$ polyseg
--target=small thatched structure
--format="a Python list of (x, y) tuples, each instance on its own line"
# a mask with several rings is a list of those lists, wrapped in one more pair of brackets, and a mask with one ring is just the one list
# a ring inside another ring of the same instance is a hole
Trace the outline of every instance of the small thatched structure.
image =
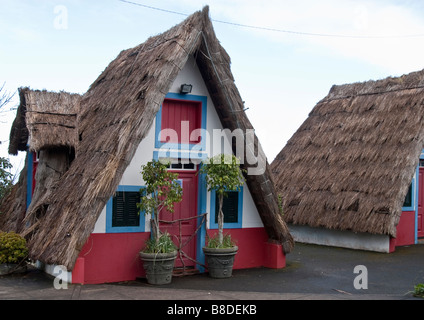
[(25, 151), (28, 143), (30, 151), (36, 151), (60, 147), (76, 148), (78, 142), (77, 119), (81, 96), (77, 94), (72, 94), (64, 92), (52, 92), (36, 90), (32, 90), (29, 88), (19, 88), (20, 104), (17, 112), (17, 116), (12, 126), (10, 138), (9, 153), (16, 155), (18, 151)]
[[(206, 7), (202, 12), (198, 12), (189, 17), (185, 21), (162, 34), (151, 38), (137, 47), (123, 51), (119, 55), (104, 71), (81, 99), (78, 117), (78, 144), (75, 157), (66, 173), (59, 175), (57, 181), (47, 194), (33, 203), (26, 214), (23, 232), (27, 237), (32, 258), (51, 264), (65, 265), (70, 271), (73, 267), (80, 251), (90, 235), (100, 214), (106, 203), (114, 193), (137, 148), (148, 132), (161, 105), (173, 82), (186, 63), (190, 56), (194, 56), (218, 113), (223, 127), (232, 130), (239, 128), (245, 132), (252, 127), (244, 111), (243, 102), (235, 85), (230, 66), (230, 59), (216, 37)], [(293, 240), (280, 214), (273, 182), (267, 165), (265, 173), (257, 176), (247, 176), (247, 183), (269, 237), (273, 241), (282, 244), (286, 254), (293, 248)], [(256, 138), (255, 145), (244, 152), (258, 152), (260, 157), (266, 158)]]
[(21, 87), (18, 91), (20, 99), (20, 103), (17, 110), (17, 114), (11, 128), (9, 143), (9, 154), (16, 155), (18, 154), (18, 151), (25, 151), (27, 147), (29, 134), (28, 129), (26, 125), (26, 113), (25, 92), (27, 89)]
[[(19, 180), (13, 187), (9, 193), (4, 197), (0, 203), (0, 231), (13, 231), (17, 232), (22, 230), (22, 222), (25, 216), (26, 210), (27, 209), (26, 205), (27, 201), (26, 197), (27, 193), (27, 174), (20, 174)], [(24, 173), (27, 171), (27, 158), (24, 167), (22, 171)]]
[[(18, 89), (20, 100), (16, 117), (12, 125), (10, 136), (9, 153), (15, 155), (20, 151), (27, 151), (36, 152), (40, 159), (40, 166), (37, 171), (36, 179), (38, 183), (33, 195), (34, 201), (32, 205), (48, 196), (57, 181), (68, 168), (74, 156), (78, 141), (77, 117), (79, 110), (81, 96), (77, 94), (72, 94), (65, 92), (49, 92), (45, 90), (35, 90), (26, 87)], [(0, 225), (5, 230), (21, 231), (23, 227), (23, 219), (26, 214), (27, 206), (27, 183), (28, 155), (19, 181), (8, 196), (3, 200), (2, 213), (0, 217)]]
[(333, 87), (327, 96), (316, 105), (307, 119), (293, 136), (271, 165), (277, 189), (282, 198), (285, 221), (292, 224), (391, 236), (396, 238), (396, 229), (401, 213), (402, 205), (417, 167), (420, 155), (424, 145), (424, 70), (400, 77)]

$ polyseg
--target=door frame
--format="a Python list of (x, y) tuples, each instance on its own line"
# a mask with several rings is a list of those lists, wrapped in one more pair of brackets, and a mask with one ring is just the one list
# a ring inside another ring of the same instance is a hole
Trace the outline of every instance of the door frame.
[[(162, 128), (162, 105), (156, 115), (155, 124), (155, 136), (153, 156), (154, 161), (163, 158), (189, 159), (198, 163), (198, 171), (201, 167), (201, 161), (207, 159), (209, 155), (206, 148), (207, 132), (207, 120), (208, 100), (207, 96), (194, 95), (190, 94), (185, 95), (171, 92), (166, 95), (164, 100), (168, 99), (197, 102), (201, 102), (201, 140), (199, 144), (174, 144), (161, 142), (160, 135)], [(198, 173), (198, 180), (197, 213), (199, 217), (197, 224), (198, 228), (202, 221), (201, 215), (207, 212), (207, 195), (208, 195), (205, 175)], [(205, 245), (206, 241), (207, 226), (203, 224), (197, 233), (196, 246), (196, 261), (205, 266), (205, 257), (202, 249)], [(201, 272), (206, 271), (202, 265), (196, 265), (197, 269)]]
[[(196, 175), (198, 174), (198, 167), (196, 167), (196, 170), (182, 170), (168, 169), (168, 172), (175, 173), (179, 175), (184, 175), (191, 176), (195, 179), (196, 179)], [(199, 181), (197, 179), (196, 181), (192, 183), (195, 184), (195, 189), (193, 193), (195, 194), (196, 200), (196, 206), (195, 210), (194, 215), (193, 215), (189, 217), (194, 219), (193, 220), (199, 215), (198, 210), (198, 206), (197, 204), (199, 200), (198, 199), (199, 195), (198, 190), (198, 185)], [(193, 241), (192, 245), (194, 246), (193, 251), (195, 254), (195, 256), (190, 258), (197, 260), (197, 250), (198, 242), (196, 238)], [(197, 222), (194, 226), (193, 231), (194, 231), (198, 228)], [(183, 188), (183, 198), (184, 196), (184, 182), (182, 186)], [(196, 268), (198, 264), (194, 263), (194, 268)], [(177, 180), (181, 180), (180, 176), (179, 176)], [(187, 235), (183, 234), (183, 236), (189, 236), (191, 235)], [(190, 261), (189, 263), (191, 264), (194, 262)], [(174, 220), (174, 217), (169, 220)], [(178, 237), (178, 234), (174, 235)], [(179, 257), (177, 257), (177, 260), (179, 260)], [(192, 251), (191, 249), (190, 252)]]
[[(197, 182), (197, 216), (199, 217), (197, 220), (197, 228), (202, 222), (201, 214), (207, 213), (207, 193), (208, 195), (206, 180), (206, 174), (199, 173), (201, 166), (201, 161), (207, 159), (208, 155), (205, 153), (200, 153), (196, 152), (192, 153), (185, 151), (153, 151), (153, 160), (157, 161), (163, 158), (169, 159), (170, 158), (178, 158), (186, 160), (191, 159), (191, 161), (198, 163), (197, 170), (198, 181)], [(195, 259), (200, 263), (194, 267), (202, 273), (205, 272), (205, 268), (201, 265), (205, 265), (205, 256), (202, 250), (206, 243), (206, 239), (207, 227), (204, 222), (197, 233), (196, 240), (196, 255)]]
[[(424, 238), (424, 166), (419, 166), (417, 170), (417, 193), (418, 191), (417, 200), (416, 217), (415, 222), (416, 244), (420, 238)], [(421, 225), (421, 232), (419, 232), (419, 208), (420, 200), (423, 206), (422, 210)]]

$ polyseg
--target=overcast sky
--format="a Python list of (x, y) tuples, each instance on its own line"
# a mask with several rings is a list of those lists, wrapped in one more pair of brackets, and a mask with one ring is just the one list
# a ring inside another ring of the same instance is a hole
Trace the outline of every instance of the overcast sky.
[[(190, 14), (208, 4), (218, 38), (232, 59), (232, 69), (239, 91), (248, 108), (247, 115), (253, 124), (270, 163), (306, 118), (317, 102), (326, 96), (332, 85), (381, 79), (424, 69), (424, 0), (319, 0), (285, 0), (281, 1), (223, 0), (198, 1), (194, 0), (132, 0), (133, 4), (117, 0), (0, 0), (0, 84), (6, 83), (6, 90), (12, 93), (23, 86), (39, 89), (85, 93), (90, 85), (120, 52), (144, 42), (147, 38), (163, 32), (185, 19), (184, 14)], [(17, 110), (0, 113), (1, 128), (0, 135), (0, 156), (6, 156), (11, 123)], [(16, 97), (9, 107), (16, 108), (18, 101)]]

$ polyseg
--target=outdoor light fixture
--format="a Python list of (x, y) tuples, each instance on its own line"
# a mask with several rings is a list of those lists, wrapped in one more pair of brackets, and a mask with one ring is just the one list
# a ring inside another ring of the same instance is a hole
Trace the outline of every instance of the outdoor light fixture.
[(183, 94), (188, 94), (192, 92), (192, 90), (193, 86), (190, 84), (183, 84), (182, 86), (181, 84), (181, 89), (180, 93)]

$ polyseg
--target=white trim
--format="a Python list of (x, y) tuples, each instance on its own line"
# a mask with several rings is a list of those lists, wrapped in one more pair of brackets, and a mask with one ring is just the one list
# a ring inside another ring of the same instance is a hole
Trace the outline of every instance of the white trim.
[(321, 228), (314, 228), (307, 226), (289, 225), (290, 232), (296, 242), (339, 247), (362, 250), (386, 253), (390, 253), (390, 237), (387, 235), (377, 235), (366, 233), (356, 233), (349, 231), (332, 230)]

